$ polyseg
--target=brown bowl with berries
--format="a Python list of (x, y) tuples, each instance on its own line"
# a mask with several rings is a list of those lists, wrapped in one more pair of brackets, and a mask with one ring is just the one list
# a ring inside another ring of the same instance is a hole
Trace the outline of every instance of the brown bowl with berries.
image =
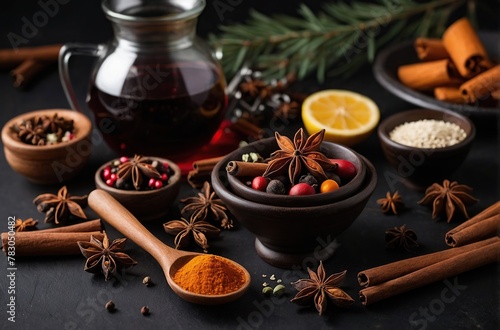
[(12, 169), (25, 177), (32, 182), (39, 184), (55, 184), (64, 182), (76, 176), (86, 164), (92, 152), (92, 144), (90, 138), (92, 131), (91, 121), (84, 115), (77, 111), (62, 109), (47, 109), (24, 113), (9, 120), (3, 127), (1, 136), (4, 147), (5, 158)]
[[(293, 207), (302, 206), (313, 206), (344, 199), (357, 193), (363, 183), (366, 172), (366, 166), (359, 154), (347, 147), (337, 144), (322, 141), (322, 130), (308, 138), (302, 149), (304, 157), (313, 157), (318, 160), (318, 152), (327, 158), (318, 161), (319, 168), (315, 165), (309, 166), (308, 163), (301, 164), (300, 173), (294, 176), (296, 169), (292, 167), (292, 171), (283, 171), (283, 166), (287, 161), (276, 160), (273, 167), (268, 168), (270, 162), (264, 162), (263, 156), (272, 155), (277, 149), (279, 158), (287, 154), (287, 151), (279, 148), (294, 148), (300, 144), (301, 139), (305, 139), (304, 130), (299, 130), (292, 140), (277, 133), (275, 138), (264, 139), (255, 143), (249, 148), (241, 148), (232, 154), (233, 160), (226, 167), (228, 184), (234, 193), (248, 200), (269, 205)], [(252, 159), (260, 162), (248, 164), (248, 162), (234, 160)], [(246, 175), (245, 168), (249, 168), (252, 175)], [(285, 143), (277, 142), (281, 138)], [(294, 150), (289, 150), (288, 154), (292, 154)], [(318, 146), (311, 145), (318, 142)]]
[(155, 157), (147, 157), (139, 155), (134, 155), (134, 157), (121, 157), (104, 164), (95, 172), (95, 184), (97, 188), (107, 191), (111, 195), (134, 215), (139, 221), (148, 221), (158, 219), (168, 213), (170, 206), (175, 200), (179, 192), (180, 186), (181, 172), (179, 167), (173, 162), (167, 159)]
[[(267, 262), (277, 267), (288, 268), (295, 264), (299, 264), (306, 258), (317, 254), (324, 260), (332, 256), (335, 251), (335, 238), (350, 226), (362, 212), (375, 188), (377, 181), (377, 175), (374, 167), (365, 157), (359, 156), (365, 168), (365, 173), (361, 184), (354, 194), (333, 202), (326, 200), (307, 206), (279, 206), (256, 202), (239, 195), (232, 189), (228, 179), (229, 174), (226, 169), (229, 163), (246, 153), (260, 151), (263, 155), (270, 150), (276, 150), (277, 141), (273, 139), (264, 139), (252, 143), (231, 153), (222, 159), (214, 168), (211, 178), (214, 191), (223, 202), (234, 217), (238, 221), (256, 236), (255, 247), (259, 256)], [(321, 198), (322, 192), (311, 195), (303, 196), (280, 196), (284, 198)], [(336, 144), (329, 142), (322, 142), (319, 150), (328, 150)], [(285, 172), (288, 173), (289, 163)], [(325, 160), (325, 167), (329, 167)]]

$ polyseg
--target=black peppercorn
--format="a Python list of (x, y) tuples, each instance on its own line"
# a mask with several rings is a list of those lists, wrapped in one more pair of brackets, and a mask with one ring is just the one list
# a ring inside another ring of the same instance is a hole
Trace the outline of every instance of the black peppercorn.
[(274, 179), (267, 184), (266, 191), (268, 193), (284, 195), (286, 192), (285, 186), (284, 185), (280, 180)]
[(115, 310), (115, 306), (114, 302), (110, 300), (111, 301), (108, 301), (105, 305), (105, 309), (110, 312), (113, 312)]
[(149, 315), (149, 310), (148, 306), (143, 306), (141, 309), (141, 314), (144, 315)]
[(311, 174), (309, 173), (305, 175), (300, 176), (299, 183), (305, 183), (311, 186), (316, 189), (318, 187), (318, 183), (317, 179)]

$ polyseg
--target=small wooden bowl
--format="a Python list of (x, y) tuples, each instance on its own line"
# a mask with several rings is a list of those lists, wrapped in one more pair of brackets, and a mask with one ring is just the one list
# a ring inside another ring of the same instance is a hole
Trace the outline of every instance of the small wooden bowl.
[[(4, 151), (6, 159), (11, 168), (15, 171), (26, 177), (29, 181), (39, 184), (59, 184), (72, 178), (80, 172), (87, 162), (92, 152), (92, 144), (90, 138), (92, 127), (91, 121), (87, 117), (81, 113), (73, 110), (59, 109), (47, 109), (24, 113), (15, 117), (8, 121), (3, 127), (1, 136), (4, 147)], [(22, 120), (30, 118), (37, 115), (44, 115), (53, 116), (56, 112), (59, 116), (69, 120), (74, 120), (75, 136), (70, 142), (63, 142), (52, 145), (38, 146), (30, 145), (16, 139), (11, 127)]]
[(163, 163), (168, 163), (169, 167), (175, 172), (170, 176), (168, 184), (158, 189), (142, 191), (118, 189), (107, 185), (102, 179), (101, 174), (106, 167), (111, 165), (112, 161), (104, 164), (95, 172), (95, 183), (96, 187), (107, 192), (112, 196), (134, 215), (140, 221), (146, 221), (155, 220), (167, 214), (172, 203), (174, 202), (178, 195), (180, 187), (181, 171), (177, 164), (167, 159), (155, 157), (146, 157), (152, 160), (156, 160)]
[[(455, 170), (459, 168), (466, 158), (469, 152), (475, 137), (475, 127), (471, 120), (461, 114), (447, 110), (416, 109), (397, 113), (389, 117), (382, 121), (378, 128), (378, 135), (384, 155), (389, 163), (395, 170), (401, 182), (411, 189), (419, 191), (422, 191), (431, 184), (435, 182), (439, 182), (451, 175)], [(406, 122), (411, 122), (424, 119), (429, 119), (440, 120), (453, 123), (461, 127), (467, 135), (465, 139), (454, 145), (447, 147), (431, 149), (408, 146), (398, 143), (390, 139), (389, 134), (396, 127)]]

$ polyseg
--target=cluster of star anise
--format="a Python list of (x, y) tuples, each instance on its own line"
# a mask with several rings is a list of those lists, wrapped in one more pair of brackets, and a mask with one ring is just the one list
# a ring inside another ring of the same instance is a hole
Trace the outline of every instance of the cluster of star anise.
[[(288, 121), (298, 119), (300, 112), (300, 107), (303, 97), (294, 97), (297, 95), (287, 91), (296, 78), (294, 74), (290, 74), (279, 80), (275, 79), (268, 82), (263, 80), (259, 76), (257, 71), (250, 74), (244, 75), (238, 88), (242, 95), (242, 100), (245, 104), (239, 104), (238, 108), (243, 112), (238, 115), (257, 125), (263, 124), (268, 120), (272, 118), (263, 113), (267, 109), (272, 117)], [(256, 110), (261, 109), (261, 111)]]
[(53, 116), (41, 115), (43, 116), (35, 116), (24, 120), (12, 126), (11, 130), (16, 133), (17, 138), (22, 142), (33, 145), (43, 145), (57, 143), (63, 141), (66, 132), (74, 133), (74, 124), (73, 120), (67, 120), (55, 113)]
[(180, 220), (173, 220), (164, 224), (164, 229), (168, 234), (176, 235), (174, 242), (176, 248), (186, 247), (193, 239), (206, 253), (208, 248), (208, 239), (215, 238), (220, 235), (220, 229), (209, 223), (209, 221), (214, 221), (219, 222), (222, 228), (229, 229), (233, 227), (233, 222), (228, 217), (226, 213), (227, 210), (222, 201), (216, 197), (215, 192), (211, 191), (211, 187), (209, 182), (205, 182), (201, 190), (196, 197), (190, 197), (179, 200), (186, 204), (181, 211), (182, 216)]

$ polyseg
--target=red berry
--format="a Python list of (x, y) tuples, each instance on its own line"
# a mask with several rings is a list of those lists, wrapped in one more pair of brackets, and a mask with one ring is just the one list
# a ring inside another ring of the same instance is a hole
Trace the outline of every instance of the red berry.
[(161, 188), (163, 186), (163, 182), (160, 180), (156, 180), (154, 184), (154, 187), (157, 189)]
[(121, 158), (119, 159), (121, 163), (125, 163), (129, 161), (129, 158), (124, 156), (121, 156), (123, 157), (119, 157)]
[(103, 173), (103, 178), (106, 180), (110, 178), (111, 173), (111, 169), (108, 165), (108, 167), (104, 168)]
[(340, 178), (342, 180), (342, 184), (344, 184), (350, 181), (356, 175), (357, 171), (357, 170), (353, 163), (349, 161), (342, 159), (330, 159), (330, 162), (338, 165), (338, 167), (336, 171), (336, 173)]
[(168, 177), (169, 176), (165, 173), (162, 173), (161, 176), (161, 180), (163, 181), (167, 181)]
[(105, 181), (106, 185), (107, 185), (111, 187), (115, 186), (114, 185), (115, 181), (116, 180), (108, 179)]
[(291, 188), (289, 192), (289, 195), (308, 195), (315, 194), (315, 189), (310, 185), (306, 183), (298, 183)]
[(168, 171), (169, 167), (169, 163), (165, 162), (163, 163), (164, 171)]
[(149, 183), (148, 181), (148, 186), (150, 187), (154, 187), (156, 182), (157, 181), (153, 178), (150, 178)]
[(252, 183), (251, 185), (253, 189), (261, 191), (266, 191), (267, 185), (267, 181), (264, 177), (260, 176), (256, 176), (252, 181)]
[(117, 174), (115, 173), (111, 173), (109, 178), (114, 181), (118, 180), (117, 179)]

